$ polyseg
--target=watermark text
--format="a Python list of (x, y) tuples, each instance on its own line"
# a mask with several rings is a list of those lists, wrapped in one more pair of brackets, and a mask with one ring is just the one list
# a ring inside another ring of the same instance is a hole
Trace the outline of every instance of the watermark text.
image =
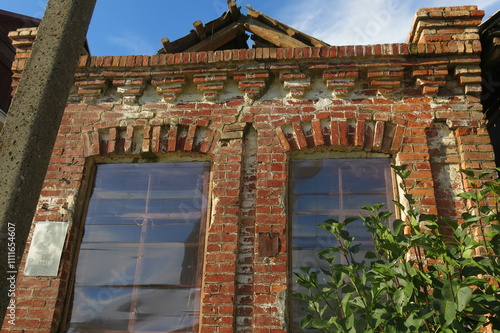
[(9, 324), (14, 326), (16, 321), (16, 303), (15, 299), (16, 285), (16, 277), (17, 273), (16, 268), (16, 247), (15, 249), (16, 231), (15, 224), (11, 223), (8, 223), (7, 237), (7, 281), (9, 282), (7, 291), (7, 295), (10, 299), (7, 307), (7, 311), (6, 315)]

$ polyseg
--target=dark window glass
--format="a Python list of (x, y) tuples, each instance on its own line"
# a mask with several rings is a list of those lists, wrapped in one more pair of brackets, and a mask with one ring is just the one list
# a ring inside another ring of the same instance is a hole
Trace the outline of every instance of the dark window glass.
[(95, 183), (88, 207), (76, 274), (73, 303), (68, 332), (198, 332), (202, 261), (203, 257), (204, 232), (207, 210), (207, 193), (209, 174), (209, 162), (188, 162), (182, 163), (106, 164), (97, 166)]
[[(326, 247), (334, 247), (337, 242), (328, 231), (318, 228), (319, 224), (330, 218), (341, 220), (351, 217), (359, 217), (361, 206), (386, 203), (392, 208), (392, 183), (390, 167), (390, 162), (388, 158), (365, 158), (363, 159), (338, 159), (292, 160), (291, 168), (290, 202), (292, 225), (292, 270), (297, 273), (300, 267), (327, 267), (318, 259), (317, 252)], [(364, 253), (372, 247), (372, 239), (360, 220), (349, 225), (349, 232), (361, 246), (361, 250), (358, 255), (364, 257)], [(306, 304), (293, 298), (291, 305), (292, 327), (292, 332), (305, 332), (299, 328), (300, 319), (306, 314), (302, 309)], [(294, 281), (293, 288), (294, 292), (299, 291), (299, 287)]]

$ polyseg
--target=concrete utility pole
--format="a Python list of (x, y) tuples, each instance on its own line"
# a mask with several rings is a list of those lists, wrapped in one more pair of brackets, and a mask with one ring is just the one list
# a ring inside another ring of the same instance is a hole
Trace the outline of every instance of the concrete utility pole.
[[(26, 242), (60, 123), (67, 101), (80, 55), (82, 51), (91, 17), (97, 0), (49, 0), (32, 51), (32, 55), (24, 72), (9, 111), (6, 123), (0, 135), (0, 289), (0, 320), (4, 320), (6, 307), (9, 301), (9, 289), (10, 283), (7, 279), (17, 270)], [(15, 264), (11, 260), (15, 254)]]

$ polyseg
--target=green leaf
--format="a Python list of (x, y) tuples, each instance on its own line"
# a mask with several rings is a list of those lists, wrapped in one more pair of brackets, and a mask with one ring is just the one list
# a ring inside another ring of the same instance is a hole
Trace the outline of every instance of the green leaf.
[(461, 312), (469, 303), (472, 297), (472, 291), (470, 287), (466, 286), (461, 288), (460, 288), (457, 293), (457, 311)]
[(488, 171), (484, 172), (480, 172), (482, 173), (478, 174), (477, 179), (483, 179), (485, 177), (490, 175), (491, 173), (491, 171)]
[(342, 289), (342, 293), (345, 294), (352, 293), (356, 291), (356, 290), (352, 285), (349, 284), (345, 285)]
[(386, 320), (382, 317), (387, 314), (387, 309), (385, 308), (377, 308), (379, 309), (375, 309), (372, 314), (372, 317), (375, 321), (374, 325), (373, 325), (375, 328), (381, 325), (381, 323), (385, 321)]
[(405, 205), (404, 207), (399, 201), (393, 200), (392, 201), (396, 207), (403, 212), (404, 212), (406, 208), (405, 209)]
[(394, 234), (399, 235), (397, 234), (401, 234), (401, 231), (404, 226), (405, 226), (405, 222), (404, 221), (400, 219), (396, 219), (393, 223), (393, 226), (392, 224)]
[(343, 297), (341, 301), (341, 306), (344, 313), (347, 313), (348, 308), (350, 299), (352, 294), (353, 293), (344, 293)]
[(416, 331), (414, 332), (418, 332), (421, 330), (417, 329), (421, 326), (423, 320), (420, 318), (415, 318), (415, 313), (410, 313), (406, 320), (404, 324), (406, 328), (411, 329), (410, 333), (411, 332)]
[(470, 259), (473, 252), (473, 249), (471, 248), (467, 248), (469, 249), (465, 249), (462, 254), (462, 257), (468, 259), (469, 257)]
[(462, 192), (464, 193), (460, 193), (456, 196), (469, 200), (474, 200), (476, 197), (475, 193), (469, 192)]
[(405, 305), (409, 302), (413, 294), (413, 292), (415, 288), (414, 284), (411, 282), (409, 282), (404, 288), (405, 298), (406, 296), (406, 301)]
[(314, 328), (321, 329), (325, 329), (329, 328), (329, 325), (327, 320), (323, 319), (314, 319), (311, 324), (312, 327)]
[(441, 217), (441, 220), (444, 222), (454, 230), (458, 228), (458, 223), (455, 221), (449, 218), (443, 217)]
[(354, 315), (352, 314), (348, 316), (347, 317), (345, 321), (346, 328), (352, 328), (348, 331), (350, 332), (354, 329), (355, 319)]
[(447, 300), (435, 300), (434, 305), (439, 311), (440, 315), (438, 316), (445, 322), (441, 321), (441, 325), (443, 329), (448, 326), (455, 320), (456, 316), (457, 306), (455, 302)]
[(350, 237), (350, 235), (348, 231), (346, 230), (340, 230), (340, 232), (339, 233), (341, 238), (344, 239), (349, 239)]
[(399, 314), (402, 314), (403, 308), (406, 304), (406, 296), (403, 289), (397, 289), (394, 295), (394, 300), (396, 304), (396, 309)]
[(368, 260), (375, 259), (377, 258), (376, 254), (372, 251), (367, 251), (365, 254), (365, 259), (370, 259)]
[(300, 300), (307, 301), (309, 300), (308, 296), (304, 293), (294, 293), (293, 292), (292, 297)]
[(350, 217), (343, 220), (345, 221), (342, 221), (346, 224), (344, 225), (347, 225), (351, 223), (355, 222), (360, 218), (356, 217)]
[(466, 175), (466, 176), (470, 178), (474, 178), (475, 175), (473, 171), (468, 169), (460, 169), (460, 171)]
[(361, 246), (361, 244), (357, 244), (353, 246), (350, 249), (350, 251), (354, 254), (355, 254), (359, 253)]
[(444, 326), (448, 326), (452, 323), (455, 318), (457, 309), (457, 306), (455, 302), (449, 301), (444, 301), (444, 307), (443, 311), (444, 317), (446, 322)]
[(309, 326), (312, 322), (314, 318), (313, 317), (311, 314), (308, 314), (302, 318), (300, 322), (300, 326), (301, 328), (305, 328)]

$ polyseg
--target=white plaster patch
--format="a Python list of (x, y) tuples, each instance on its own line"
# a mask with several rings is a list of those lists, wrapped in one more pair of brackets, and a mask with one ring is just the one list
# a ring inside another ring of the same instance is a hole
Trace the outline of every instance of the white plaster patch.
[(315, 104), (314, 102), (314, 107), (318, 110), (323, 110), (329, 107), (333, 104), (331, 98), (325, 97), (324, 98), (320, 98)]

